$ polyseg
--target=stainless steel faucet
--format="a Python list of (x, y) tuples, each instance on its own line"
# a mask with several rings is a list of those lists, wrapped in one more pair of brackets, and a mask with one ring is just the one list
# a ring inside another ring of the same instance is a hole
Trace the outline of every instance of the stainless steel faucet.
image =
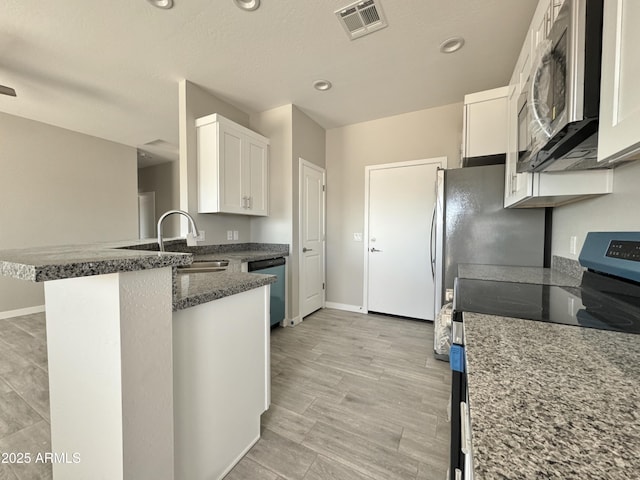
[(157, 226), (157, 239), (159, 247), (160, 253), (165, 251), (163, 243), (162, 232), (162, 223), (165, 218), (172, 214), (180, 214), (185, 216), (189, 221), (191, 229), (194, 239), (198, 237), (199, 233), (194, 220), (189, 213), (181, 210), (170, 210), (161, 215), (158, 221)]

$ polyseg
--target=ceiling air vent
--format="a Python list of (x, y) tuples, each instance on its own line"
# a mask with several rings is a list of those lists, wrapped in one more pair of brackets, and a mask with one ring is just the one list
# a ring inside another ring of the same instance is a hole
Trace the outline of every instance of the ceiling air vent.
[(334, 12), (347, 33), (352, 40), (374, 32), (383, 28), (388, 25), (379, 1), (373, 0), (365, 0), (352, 3)]

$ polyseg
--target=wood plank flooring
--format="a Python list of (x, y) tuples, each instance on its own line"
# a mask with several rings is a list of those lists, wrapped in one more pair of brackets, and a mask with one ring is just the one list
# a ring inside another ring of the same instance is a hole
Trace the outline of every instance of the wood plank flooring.
[[(262, 438), (227, 476), (224, 480), (445, 480), (448, 460), (449, 426), (446, 420), (450, 385), (448, 364), (434, 360), (432, 352), (433, 324), (377, 315), (367, 315), (326, 309), (313, 314), (296, 327), (273, 330), (271, 339), (272, 406), (262, 417)], [(50, 438), (45, 323), (44, 313), (0, 321), (0, 452), (50, 452)], [(9, 465), (0, 463), (0, 480), (51, 479), (51, 469), (49, 464)]]
[(445, 480), (448, 463), (449, 424), (446, 420), (450, 389), (450, 372), (448, 364), (433, 359), (433, 326), (429, 323), (376, 315), (366, 315), (327, 309), (316, 312), (297, 327), (273, 330), (271, 340), (272, 380), (272, 406), (262, 417), (262, 438), (224, 480), (406, 480)]
[[(0, 320), (0, 452), (12, 453), (29, 452), (34, 460), (38, 452), (51, 452), (50, 439), (48, 382), (45, 319), (44, 314), (36, 314)], [(0, 480), (40, 480), (51, 479), (51, 464), (33, 462), (28, 464), (15, 464), (0, 463)]]

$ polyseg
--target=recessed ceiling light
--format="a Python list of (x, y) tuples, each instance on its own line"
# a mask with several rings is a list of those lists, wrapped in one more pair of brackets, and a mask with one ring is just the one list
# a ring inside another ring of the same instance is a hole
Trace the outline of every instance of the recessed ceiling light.
[(149, 3), (154, 6), (158, 8), (165, 9), (171, 9), (174, 5), (174, 4), (173, 0), (148, 0)]
[(332, 85), (328, 80), (317, 80), (313, 82), (313, 87), (318, 90), (321, 91), (326, 91), (330, 89), (331, 89)]
[(251, 11), (256, 10), (260, 5), (260, 0), (234, 0), (235, 4), (240, 8), (244, 10)]
[(456, 52), (462, 48), (465, 42), (464, 38), (457, 36), (458, 37), (453, 37), (446, 40), (440, 44), (440, 51), (447, 54)]

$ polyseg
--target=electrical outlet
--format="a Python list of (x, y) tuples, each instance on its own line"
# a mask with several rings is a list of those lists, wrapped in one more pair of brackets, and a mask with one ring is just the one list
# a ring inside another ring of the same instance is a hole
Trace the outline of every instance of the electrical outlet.
[(203, 230), (198, 230), (198, 235), (196, 238), (197, 241), (205, 241), (205, 231)]
[(239, 238), (239, 232), (237, 231), (233, 231), (233, 240), (238, 240)]
[(353, 240), (359, 242), (363, 241), (362, 240), (362, 233), (354, 233), (353, 236)]
[(233, 240), (233, 231), (229, 230), (227, 232), (227, 240)]
[(569, 252), (574, 255), (577, 254), (577, 237), (575, 236), (571, 236), (570, 239), (570, 243)]

